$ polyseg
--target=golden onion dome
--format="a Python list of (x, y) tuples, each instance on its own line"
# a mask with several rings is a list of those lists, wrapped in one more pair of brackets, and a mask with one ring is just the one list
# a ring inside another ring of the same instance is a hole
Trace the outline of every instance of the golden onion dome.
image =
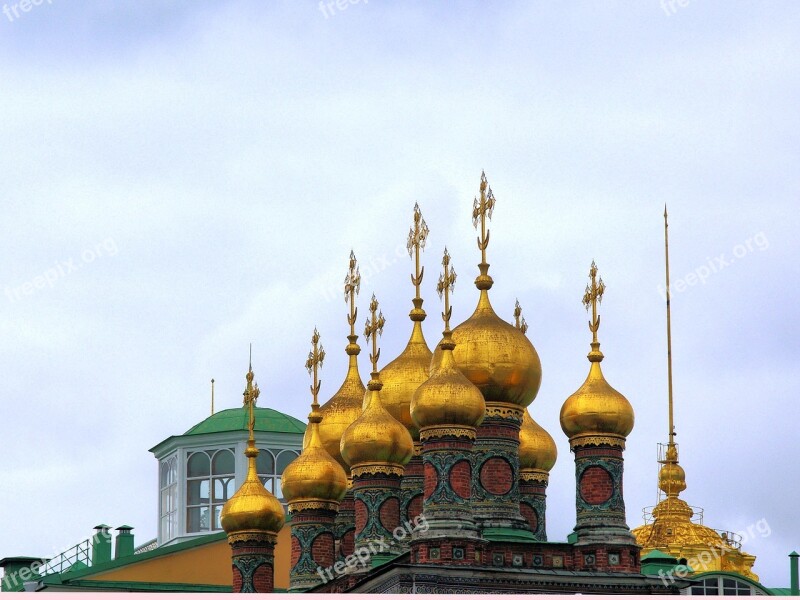
[(667, 448), (665, 460), (659, 472), (659, 488), (670, 497), (676, 497), (686, 489), (685, 471), (678, 463), (677, 446), (671, 442)]
[(274, 495), (267, 491), (258, 476), (256, 468), (256, 457), (259, 451), (255, 446), (254, 440), (249, 440), (245, 453), (248, 458), (248, 470), (246, 478), (242, 485), (232, 497), (224, 504), (220, 518), (222, 527), (228, 535), (247, 532), (262, 532), (277, 534), (282, 528), (285, 522), (285, 514), (282, 505)]
[(413, 443), (409, 430), (393, 417), (382, 405), (380, 395), (381, 383), (374, 377), (368, 385), (361, 414), (344, 432), (340, 445), (341, 455), (351, 468), (375, 466), (404, 467), (413, 456)]
[[(349, 474), (349, 466), (342, 456), (340, 449), (340, 444), (344, 431), (360, 416), (366, 389), (359, 374), (357, 358), (361, 348), (356, 344), (357, 336), (351, 335), (345, 352), (349, 355), (349, 367), (343, 383), (338, 391), (325, 403), (319, 409), (323, 419), (319, 426), (319, 435), (323, 447), (342, 467)], [(308, 446), (308, 429), (304, 441), (304, 447)]]
[(383, 384), (381, 392), (381, 401), (385, 409), (398, 421), (408, 429), (414, 441), (419, 441), (419, 431), (415, 423), (412, 419), (410, 409), (415, 392), (422, 383), (428, 380), (432, 354), (424, 338), (421, 326), (421, 319), (414, 321), (415, 315), (412, 310), (411, 317), (414, 322), (410, 339), (407, 345), (401, 354), (382, 369), (380, 373), (380, 379)]
[[(485, 272), (489, 265), (481, 264), (481, 276), (475, 281), (481, 291), (478, 304), (473, 314), (465, 321), (453, 329), (453, 339), (456, 345), (453, 351), (456, 363), (464, 374), (481, 392), (487, 402), (497, 402), (513, 404), (522, 407), (528, 406), (536, 397), (541, 383), (542, 371), (540, 359), (533, 345), (521, 331), (498, 316), (493, 309), (488, 296), (491, 280)], [(439, 360), (439, 356), (434, 356), (434, 361)]]
[(564, 402), (560, 414), (560, 421), (562, 429), (569, 438), (580, 436), (611, 436), (625, 438), (632, 431), (634, 424), (634, 411), (629, 401), (605, 380), (600, 365), (603, 356), (599, 349), (599, 343), (592, 343), (593, 349), (589, 356), (591, 363), (590, 371), (583, 385)]
[(328, 504), (330, 508), (335, 509), (347, 490), (347, 475), (343, 468), (323, 447), (320, 434), (320, 422), (322, 418), (318, 410), (309, 415), (308, 442), (301, 454), (285, 468), (281, 481), (283, 494), (291, 510), (293, 506), (308, 502)]
[(549, 472), (557, 461), (557, 448), (555, 442), (548, 432), (533, 419), (527, 410), (524, 410), (520, 433), (519, 462), (521, 471), (528, 471), (535, 470)]
[(411, 405), (411, 415), (417, 427), (423, 432), (427, 428), (463, 428), (474, 429), (482, 422), (485, 414), (485, 401), (479, 389), (471, 383), (458, 367), (453, 356), (454, 345), (450, 331), (446, 330), (444, 339), (440, 342), (438, 360), (433, 360), (430, 377), (416, 389)]

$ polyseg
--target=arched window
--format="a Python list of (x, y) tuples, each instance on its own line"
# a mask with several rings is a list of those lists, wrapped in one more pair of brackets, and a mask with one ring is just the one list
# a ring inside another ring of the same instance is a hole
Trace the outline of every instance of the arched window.
[(290, 463), (299, 455), (297, 451), (291, 450), (272, 450), (261, 447), (257, 460), (257, 468), (259, 476), (266, 489), (275, 495), (279, 500), (283, 501), (283, 498), (280, 483), (282, 474), (286, 467)]
[(220, 516), (223, 505), (235, 492), (235, 462), (233, 449), (220, 449), (194, 452), (189, 453), (187, 463), (187, 510), (186, 527), (187, 533), (221, 530)]
[(173, 456), (169, 458), (161, 461), (159, 482), (160, 492), (160, 533), (162, 541), (167, 541), (177, 536), (177, 457)]

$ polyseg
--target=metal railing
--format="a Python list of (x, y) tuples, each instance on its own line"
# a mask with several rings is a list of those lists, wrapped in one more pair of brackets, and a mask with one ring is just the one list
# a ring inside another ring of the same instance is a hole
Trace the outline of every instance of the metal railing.
[(92, 565), (91, 554), (91, 540), (87, 539), (47, 561), (39, 570), (41, 576), (52, 574), (60, 574), (76, 566), (84, 566), (88, 567)]

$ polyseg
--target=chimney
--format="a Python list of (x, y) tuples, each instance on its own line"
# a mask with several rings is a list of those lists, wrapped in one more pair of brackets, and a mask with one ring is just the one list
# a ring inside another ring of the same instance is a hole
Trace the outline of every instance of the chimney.
[(110, 526), (104, 524), (100, 524), (94, 528), (96, 532), (92, 539), (92, 567), (111, 561), (111, 539), (112, 535), (109, 532)]
[(789, 554), (790, 560), (790, 593), (792, 596), (796, 596), (800, 595), (800, 578), (798, 574), (798, 558), (800, 556), (795, 550)]
[(119, 532), (116, 537), (115, 556), (115, 560), (131, 556), (134, 554), (134, 537), (131, 531), (134, 528), (126, 525), (122, 525), (115, 529)]

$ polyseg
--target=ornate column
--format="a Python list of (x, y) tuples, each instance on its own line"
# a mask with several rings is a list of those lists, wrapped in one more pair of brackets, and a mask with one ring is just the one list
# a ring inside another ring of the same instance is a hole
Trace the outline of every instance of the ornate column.
[(306, 367), (313, 379), (311, 412), (309, 419), (307, 442), (301, 454), (285, 468), (282, 478), (282, 489), (292, 515), (291, 525), (292, 545), (290, 580), (290, 592), (300, 592), (315, 587), (334, 575), (330, 572), (335, 560), (334, 522), (341, 498), (346, 494), (347, 477), (342, 466), (324, 449), (318, 428), (323, 419), (317, 399), (321, 383), (318, 378), (318, 371), (324, 361), (325, 353), (319, 342), (320, 337), (315, 328), (312, 338), (312, 349), (306, 362)]
[(241, 487), (224, 505), (221, 514), (221, 525), (228, 535), (228, 539), (232, 552), (232, 591), (236, 593), (272, 593), (274, 588), (274, 550), (278, 533), (284, 525), (285, 517), (282, 505), (262, 484), (256, 470), (256, 458), (259, 452), (255, 446), (254, 427), (255, 422), (253, 409), (260, 393), (257, 385), (253, 384), (254, 375), (250, 366), (246, 378), (247, 384), (244, 394), (244, 403), (249, 409), (249, 436), (245, 453), (248, 459), (248, 470), (246, 478)]
[(629, 572), (638, 572), (639, 549), (626, 523), (623, 493), (623, 453), (627, 436), (633, 428), (634, 412), (628, 400), (608, 384), (604, 377), (600, 366), (603, 356), (597, 336), (600, 322), (596, 309), (606, 289), (603, 281), (597, 278), (597, 267), (593, 262), (590, 271), (590, 281), (583, 299), (584, 307), (592, 309), (592, 321), (588, 324), (593, 337), (588, 358), (591, 364), (589, 374), (582, 387), (567, 399), (561, 409), (561, 427), (570, 440), (570, 447), (575, 456), (576, 494), (576, 532), (578, 539), (575, 548), (574, 564), (577, 569), (592, 570), (623, 570)]
[(483, 418), (486, 406), (482, 394), (460, 371), (452, 354), (455, 346), (449, 324), (451, 313), (449, 297), (457, 276), (450, 266), (450, 257), (445, 248), (442, 273), (437, 288), (440, 296), (444, 296), (443, 318), (445, 326), (437, 357), (432, 366), (430, 378), (417, 389), (411, 407), (412, 417), (419, 427), (424, 469), (424, 497), (422, 514), (425, 520), (425, 527), (414, 532), (412, 542), (412, 562), (423, 564), (454, 564), (473, 565), (479, 562), (475, 554), (483, 544), (474, 520), (471, 500), (473, 445), (477, 427)]
[(353, 482), (355, 513), (355, 554), (369, 558), (369, 563), (362, 561), (362, 566), (396, 555), (401, 551), (399, 540), (395, 538), (394, 531), (400, 524), (400, 484), (405, 465), (409, 462), (413, 451), (411, 436), (406, 428), (389, 414), (382, 404), (380, 393), (382, 387), (377, 366), (380, 353), (377, 344), (377, 336), (381, 334), (386, 320), (378, 312), (378, 303), (373, 294), (370, 306), (371, 318), (366, 321), (365, 332), (366, 339), (372, 341), (372, 372), (361, 415), (345, 430), (341, 444), (341, 455), (350, 465)]

